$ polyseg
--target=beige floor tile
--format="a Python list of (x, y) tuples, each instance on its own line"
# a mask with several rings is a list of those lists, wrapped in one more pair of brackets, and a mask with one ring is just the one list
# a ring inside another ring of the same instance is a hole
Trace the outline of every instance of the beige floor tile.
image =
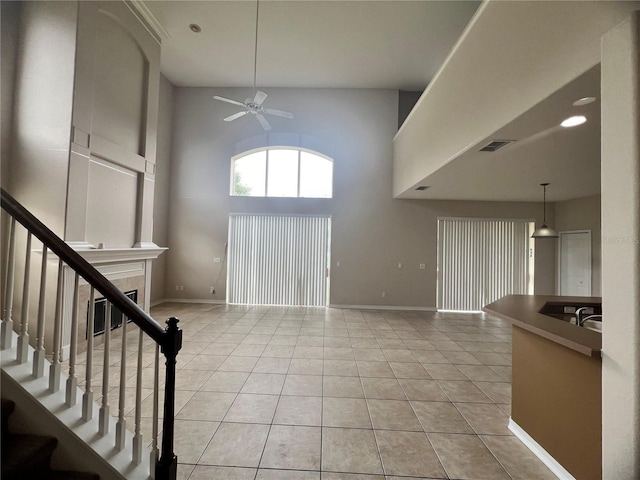
[(502, 354), (490, 352), (478, 352), (471, 354), (476, 358), (484, 365), (493, 366), (511, 366), (511, 361), (505, 358)]
[(393, 338), (377, 338), (378, 345), (384, 350), (387, 349), (407, 349), (406, 345), (405, 345), (403, 340), (397, 338), (397, 334), (393, 333), (392, 335), (386, 335), (386, 337), (395, 337)]
[(206, 381), (200, 389), (202, 391), (210, 391), (235, 393), (239, 392), (249, 375), (249, 372), (223, 372), (217, 371)]
[(251, 345), (267, 345), (269, 342), (272, 336), (271, 334), (248, 334), (242, 341), (241, 343)]
[(412, 401), (411, 404), (415, 413), (419, 420), (425, 432), (450, 433), (466, 433), (471, 434), (475, 432), (451, 402), (432, 402)]
[(351, 343), (346, 329), (325, 329), (324, 346), (327, 347), (332, 347), (351, 348)]
[(422, 364), (418, 363), (394, 362), (389, 362), (389, 364), (395, 374), (396, 378), (403, 378), (426, 379), (431, 379), (431, 377)]
[(324, 360), (323, 369), (324, 375), (335, 376), (358, 376), (358, 370), (356, 366), (356, 362), (353, 360), (335, 360), (330, 359)]
[(486, 395), (475, 385), (470, 381), (441, 381), (436, 381), (442, 390), (452, 402), (466, 402), (491, 403), (491, 399)]
[(325, 376), (323, 379), (323, 397), (339, 397), (360, 398), (364, 398), (364, 394), (360, 377), (350, 376), (345, 377), (341, 376)]
[(388, 362), (408, 362), (413, 363), (418, 362), (415, 356), (410, 350), (406, 349), (389, 349), (383, 348), (383, 353), (385, 357)]
[(254, 373), (268, 373), (285, 374), (288, 372), (290, 363), (291, 362), (290, 358), (268, 357), (262, 356), (258, 361), (255, 366), (253, 370)]
[(375, 434), (379, 447), (385, 474), (394, 475), (445, 478), (445, 473), (425, 433), (421, 432), (389, 431), (376, 430)]
[(358, 348), (359, 349), (376, 349), (381, 350), (377, 342), (374, 338), (370, 338), (356, 337), (351, 336), (351, 345), (354, 349)]
[(443, 363), (447, 364), (451, 362), (440, 352), (435, 350), (415, 350), (413, 352), (417, 360), (422, 363), (435, 364)]
[(479, 388), (495, 403), (507, 404), (511, 404), (511, 384), (504, 382), (484, 382), (474, 381), (473, 383)]
[(432, 378), (438, 380), (467, 380), (467, 378), (455, 365), (449, 364), (428, 364), (424, 363), (426, 364), (422, 364)]
[(500, 376), (488, 367), (483, 365), (458, 365), (459, 370), (470, 380), (474, 381), (489, 382), (502, 382), (503, 380)]
[(265, 345), (241, 344), (239, 344), (230, 355), (233, 356), (241, 356), (258, 357), (262, 354), (265, 349)]
[(323, 360), (319, 359), (307, 359), (293, 358), (290, 363), (288, 374), (311, 375), (323, 375)]
[(272, 345), (267, 345), (263, 353), (262, 352), (262, 357), (269, 358), (292, 358), (295, 346), (290, 345)]
[(293, 425), (316, 426), (320, 426), (322, 421), (322, 397), (294, 396), (281, 396), (279, 400), (274, 419), (273, 424)]
[(199, 462), (200, 464), (226, 466), (251, 467), (257, 467), (260, 460), (270, 427), (269, 425), (264, 425), (233, 423), (222, 423), (219, 427), (210, 443), (204, 452)]
[(176, 372), (176, 390), (199, 390), (208, 379), (212, 376), (214, 372), (209, 370), (191, 370), (185, 368)]
[(393, 372), (389, 366), (388, 362), (356, 361), (359, 374), (362, 377), (373, 377), (396, 378)]
[(270, 340), (268, 345), (278, 345), (291, 346), (295, 346), (297, 341), (297, 335), (281, 335), (275, 334)]
[(455, 405), (477, 434), (500, 435), (512, 435), (507, 427), (509, 420), (509, 416), (496, 405), (485, 403), (480, 404), (470, 403), (459, 403)]
[(192, 464), (187, 464), (179, 463), (177, 466), (177, 474), (176, 476), (177, 480), (188, 480), (194, 469), (196, 465)]
[(356, 360), (365, 361), (386, 361), (386, 358), (380, 348), (353, 348), (354, 355)]
[(385, 399), (406, 400), (407, 398), (398, 380), (391, 378), (380, 378), (366, 377), (361, 379), (365, 395), (366, 398), (379, 399)]
[(449, 477), (458, 479), (466, 479), (485, 478), (495, 480), (509, 480), (509, 476), (492, 454), (482, 442), (478, 436), (474, 435), (442, 434), (430, 433), (428, 436)]
[(206, 392), (196, 392), (181, 410), (176, 409), (177, 413), (176, 418), (187, 420), (220, 421), (223, 419), (237, 395), (233, 393)]
[(354, 355), (353, 350), (350, 346), (348, 347), (331, 347), (324, 345), (324, 359), (335, 360), (354, 360)]
[(301, 333), (298, 337), (296, 342), (296, 346), (307, 346), (322, 347), (324, 343), (324, 340), (322, 336), (311, 336), (302, 333), (302, 328)]
[(316, 375), (297, 375), (287, 374), (282, 393), (282, 395), (311, 396), (322, 396), (322, 376)]
[(490, 366), (488, 367), (500, 377), (502, 382), (511, 382), (512, 378), (512, 366), (505, 366), (497, 365), (495, 366)]
[[(207, 349), (202, 352), (202, 354), (222, 356), (227, 356), (238, 346), (235, 344), (221, 344), (213, 344)], [(182, 350), (179, 354), (182, 355)]]
[(399, 379), (398, 381), (404, 390), (406, 395), (409, 400), (428, 401), (446, 401), (447, 397), (443, 392), (436, 381), (432, 380), (408, 379)]
[(322, 480), (385, 480), (385, 477), (381, 475), (354, 474), (326, 472), (322, 472)]
[(210, 441), (219, 425), (219, 422), (208, 422), (176, 419), (174, 424), (175, 428), (174, 438), (175, 452), (182, 463), (196, 464), (200, 457)]
[(336, 428), (322, 428), (322, 471), (345, 472), (383, 474), (382, 466), (375, 438), (372, 430)]
[(184, 365), (183, 369), (198, 370), (209, 370), (213, 371), (220, 367), (224, 362), (227, 358), (226, 356), (210, 355), (195, 355), (193, 359), (192, 359)]
[(458, 365), (481, 365), (481, 361), (471, 354), (467, 352), (455, 351), (445, 351), (441, 353), (453, 364)]
[(256, 372), (250, 374), (242, 388), (241, 393), (253, 393), (264, 394), (279, 395), (282, 390), (286, 376), (283, 374), (261, 373), (254, 373)]
[(281, 470), (259, 469), (255, 480), (320, 480), (320, 472), (316, 472), (295, 470)]
[(297, 345), (295, 346), (293, 354), (293, 358), (321, 359), (323, 359), (324, 353), (324, 347), (317, 346)]
[(402, 430), (409, 431), (422, 431), (422, 427), (408, 401), (367, 399), (367, 403), (374, 429)]
[(319, 470), (321, 453), (321, 427), (316, 427), (272, 425), (260, 464), (260, 468), (315, 470)]
[(240, 393), (232, 404), (224, 418), (224, 422), (232, 422), (269, 424), (272, 422), (278, 401), (278, 395), (272, 395), (246, 394)]
[(259, 358), (255, 357), (229, 356), (218, 368), (219, 371), (251, 372), (255, 366)]
[(256, 474), (256, 468), (246, 468), (224, 467), (200, 465), (197, 465), (188, 480), (253, 480)]
[(495, 436), (481, 436), (481, 438), (489, 449), (501, 463), (514, 480), (527, 480), (531, 479), (542, 480), (555, 480), (556, 476), (528, 449), (515, 437)]
[(322, 424), (326, 427), (370, 428), (372, 427), (366, 400), (357, 398), (337, 398), (325, 397), (323, 400), (323, 409)]

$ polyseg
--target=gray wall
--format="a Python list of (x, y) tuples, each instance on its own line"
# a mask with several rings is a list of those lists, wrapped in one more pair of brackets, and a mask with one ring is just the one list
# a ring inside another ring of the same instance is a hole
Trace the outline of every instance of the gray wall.
[[(154, 197), (153, 224), (153, 241), (159, 246), (166, 246), (168, 242), (168, 231), (170, 168), (172, 136), (173, 102), (173, 86), (162, 74), (160, 78), (159, 103), (158, 107), (159, 111), (157, 133), (156, 172), (156, 177)], [(168, 255), (164, 253), (154, 260), (152, 265), (151, 300), (152, 305), (161, 301), (165, 296), (166, 260)]]
[[(223, 257), (230, 213), (268, 213), (329, 214), (332, 218), (332, 242), (331, 303), (337, 305), (372, 305), (436, 307), (436, 241), (438, 216), (463, 216), (537, 219), (543, 213), (538, 203), (430, 202), (392, 199), (392, 139), (397, 130), (398, 92), (389, 90), (307, 89), (268, 89), (267, 106), (295, 112), (294, 120), (273, 118), (273, 133), (266, 135), (254, 118), (246, 117), (227, 124), (222, 119), (236, 111), (235, 107), (212, 100), (214, 94), (242, 100), (250, 95), (249, 89), (175, 88), (174, 131), (172, 151), (168, 247), (165, 298), (225, 300), (225, 285), (216, 284), (216, 295), (208, 291), (220, 274), (220, 265), (213, 262), (213, 257)], [(261, 199), (229, 196), (230, 157), (250, 147), (295, 143), (310, 146), (334, 159), (334, 197), (330, 199)], [(555, 286), (555, 244), (538, 241), (536, 264), (536, 293), (553, 293)], [(426, 263), (426, 270), (418, 270), (419, 263)], [(175, 291), (175, 285), (183, 285), (183, 291)], [(396, 268), (399, 261), (405, 265), (403, 269)]]
[[(597, 195), (555, 203), (555, 227), (557, 231), (587, 230), (591, 230), (592, 280), (591, 278), (592, 290), (592, 295), (597, 296), (602, 296), (601, 275), (602, 270), (601, 253), (602, 248), (601, 237), (601, 195)], [(557, 272), (559, 267), (557, 264), (556, 268)]]

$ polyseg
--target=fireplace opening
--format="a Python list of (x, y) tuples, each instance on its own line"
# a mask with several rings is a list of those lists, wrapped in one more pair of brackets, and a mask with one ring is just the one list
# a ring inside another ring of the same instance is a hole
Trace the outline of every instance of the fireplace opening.
[[(106, 326), (106, 310), (107, 300), (104, 298), (95, 299), (94, 306), (94, 336), (104, 334)], [(111, 305), (111, 317), (110, 322), (111, 330), (122, 326), (124, 319), (124, 314), (115, 306)], [(123, 293), (135, 303), (137, 304), (138, 290), (132, 290)], [(89, 312), (91, 307), (87, 301), (87, 312)], [(87, 313), (87, 326), (89, 321), (89, 313)], [(89, 329), (87, 328), (87, 338)], [(129, 322), (132, 320), (128, 319), (126, 320)]]

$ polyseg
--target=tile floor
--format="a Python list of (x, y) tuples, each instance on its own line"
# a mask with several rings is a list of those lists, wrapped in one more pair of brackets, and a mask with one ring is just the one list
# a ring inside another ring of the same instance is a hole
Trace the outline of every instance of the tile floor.
[(152, 308), (154, 319), (178, 316), (185, 340), (178, 358), (175, 449), (179, 460), (178, 477), (182, 480), (298, 480), (525, 479), (555, 479), (554, 475), (508, 431), (511, 387), (510, 325), (498, 319), (482, 314), (231, 306), (173, 303)]

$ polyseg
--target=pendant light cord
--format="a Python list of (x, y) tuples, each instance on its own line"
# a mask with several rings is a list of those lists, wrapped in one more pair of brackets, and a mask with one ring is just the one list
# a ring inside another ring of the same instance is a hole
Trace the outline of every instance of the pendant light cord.
[(546, 224), (546, 185), (543, 185), (543, 224), (547, 225)]
[(256, 20), (254, 51), (254, 65), (253, 88), (253, 98), (255, 98), (256, 90), (257, 66), (258, 44), (258, 36), (259, 14), (259, 0), (256, 0)]

